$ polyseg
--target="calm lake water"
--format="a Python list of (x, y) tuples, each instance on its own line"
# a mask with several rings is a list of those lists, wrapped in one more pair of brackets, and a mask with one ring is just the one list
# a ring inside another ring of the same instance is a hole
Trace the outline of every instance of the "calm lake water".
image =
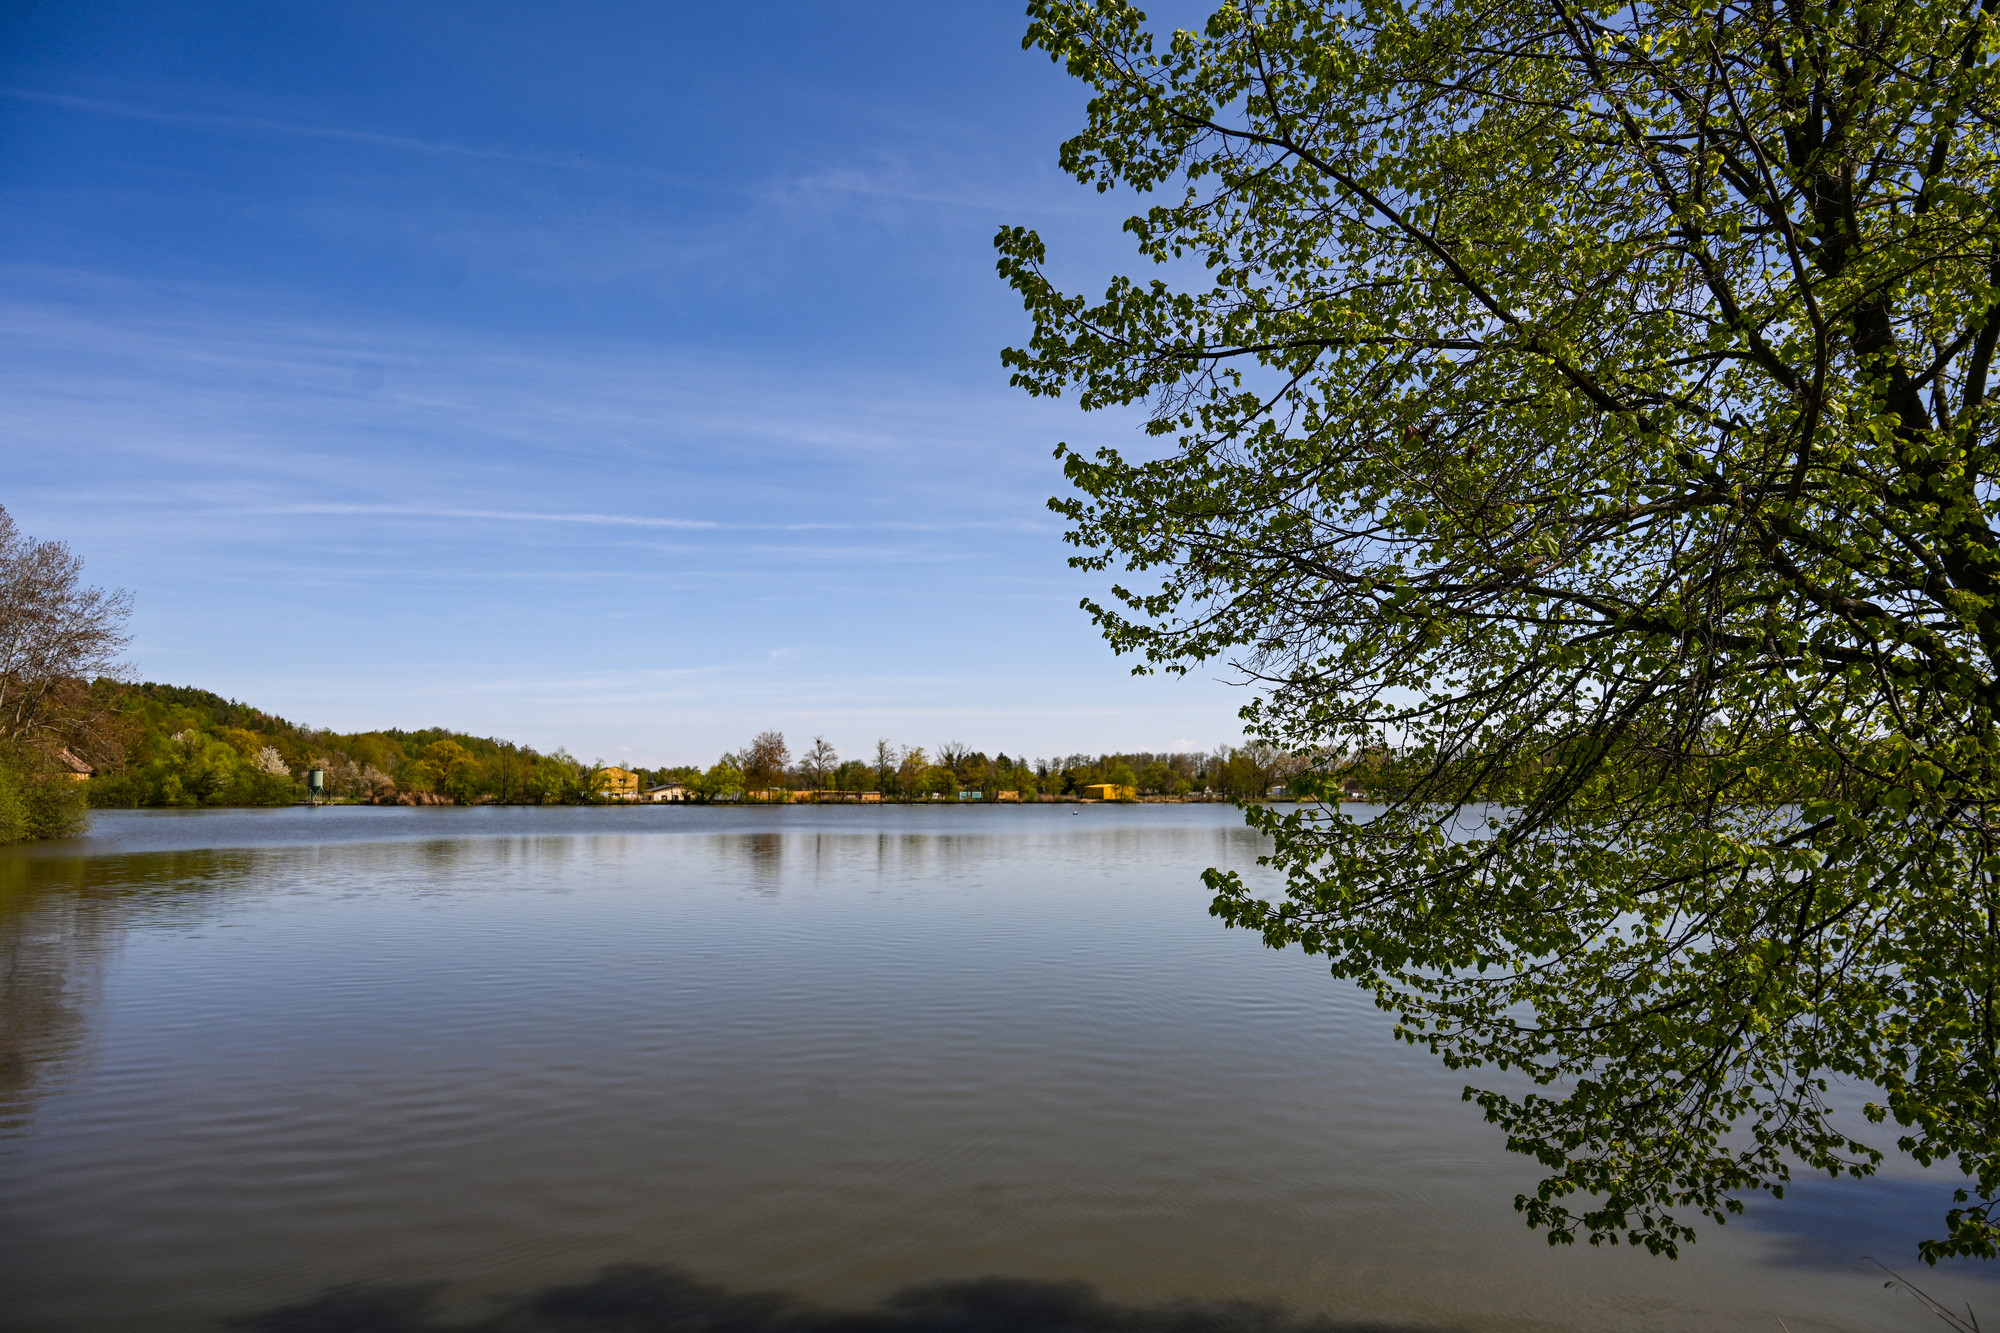
[(1412, 1330), (1926, 1329), (1938, 1326), (1859, 1260), (1870, 1254), (2000, 1321), (2000, 1288), (1977, 1265), (1922, 1272), (1912, 1252), (1949, 1185), (1908, 1176), (1856, 1186), (1811, 1185), (1704, 1239), (1676, 1264), (1623, 1250), (1550, 1249), (1510, 1207), (1534, 1174), (1458, 1096), (1464, 1080), (1391, 1039), (1385, 1017), (1311, 958), (1273, 952), (1205, 916), (1204, 866), (1253, 869), (1261, 844), (1226, 807), (308, 810), (101, 814), (89, 838), (0, 854), (0, 1328), (39, 1330), (831, 1330), (1335, 1330), (1382, 1323)]

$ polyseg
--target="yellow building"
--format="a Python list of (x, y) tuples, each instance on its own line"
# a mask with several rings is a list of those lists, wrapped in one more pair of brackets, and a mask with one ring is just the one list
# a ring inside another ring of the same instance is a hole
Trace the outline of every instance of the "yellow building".
[(1082, 790), (1085, 798), (1106, 801), (1133, 801), (1137, 799), (1137, 790), (1135, 786), (1104, 783), (1085, 785)]
[(639, 777), (637, 773), (614, 766), (600, 770), (598, 781), (598, 793), (606, 799), (627, 801), (639, 799)]

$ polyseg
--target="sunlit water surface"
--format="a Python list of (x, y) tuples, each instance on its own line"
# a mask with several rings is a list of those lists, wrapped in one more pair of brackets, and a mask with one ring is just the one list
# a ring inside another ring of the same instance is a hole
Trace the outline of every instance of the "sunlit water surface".
[[(1314, 959), (1273, 951), (1207, 917), (1202, 868), (1255, 869), (1260, 843), (1228, 808), (1098, 807), (965, 809), (312, 810), (101, 814), (90, 838), (0, 854), (0, 1327), (38, 1330), (865, 1329), (1307, 1330), (1387, 1323), (1414, 1329), (1920, 1329), (1936, 1325), (1859, 1261), (1870, 1253), (1913, 1271), (1912, 1246), (1945, 1202), (1942, 1181), (1808, 1187), (1701, 1241), (1676, 1264), (1622, 1250), (1550, 1249), (1511, 1208), (1535, 1174), (1458, 1095), (1465, 1080), (1390, 1038), (1386, 1018)], [(2000, 1286), (1965, 1266), (1912, 1276), (2000, 1320)]]

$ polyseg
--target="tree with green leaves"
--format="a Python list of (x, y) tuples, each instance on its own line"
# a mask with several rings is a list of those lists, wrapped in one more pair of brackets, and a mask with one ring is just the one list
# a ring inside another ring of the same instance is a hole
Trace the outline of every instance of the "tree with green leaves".
[(733, 801), (741, 799), (745, 790), (745, 775), (735, 755), (726, 754), (704, 774), (695, 785), (698, 794), (706, 801)]
[(999, 266), (1033, 317), (1032, 339), (1005, 355), (1018, 386), (1095, 409), (1148, 405), (1143, 447), (1060, 455), (1073, 492), (1057, 500), (1084, 569), (1121, 571), (1113, 593), (1084, 605), (1141, 672), (1232, 661), (1252, 686), (1251, 733), (1334, 774), (1341, 754), (1392, 753), (1398, 784), (1379, 816), (1252, 810), (1288, 887), (1267, 901), (1233, 874), (1210, 873), (1222, 920), (1326, 956), (1452, 1068), (1514, 1071), (1466, 1090), (1546, 1178), (1517, 1204), (1552, 1240), (1635, 1243), (1667, 1255), (1797, 1169), (1867, 1175), (1891, 1149), (1965, 1173), (1925, 1258), (2000, 1251), (2000, 580), (1992, 362), (2000, 331), (2000, 75), (1991, 7), (1948, 3), (1466, 4), (1436, 0), (1231, 2), (1195, 31), (1158, 36), (1120, 0), (1033, 0), (1027, 39), (1092, 89), (1085, 125), (1060, 158), (1081, 183), (1151, 197), (1124, 226), (1153, 272), (1086, 297), (1060, 286), (1033, 231), (1002, 230)]

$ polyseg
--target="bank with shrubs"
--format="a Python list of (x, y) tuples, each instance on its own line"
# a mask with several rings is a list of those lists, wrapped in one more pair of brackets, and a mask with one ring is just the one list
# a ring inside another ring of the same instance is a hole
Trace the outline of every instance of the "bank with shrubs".
[(65, 760), (63, 751), (30, 745), (0, 745), (0, 845), (70, 835), (80, 830), (87, 818), (88, 792), (73, 765)]

